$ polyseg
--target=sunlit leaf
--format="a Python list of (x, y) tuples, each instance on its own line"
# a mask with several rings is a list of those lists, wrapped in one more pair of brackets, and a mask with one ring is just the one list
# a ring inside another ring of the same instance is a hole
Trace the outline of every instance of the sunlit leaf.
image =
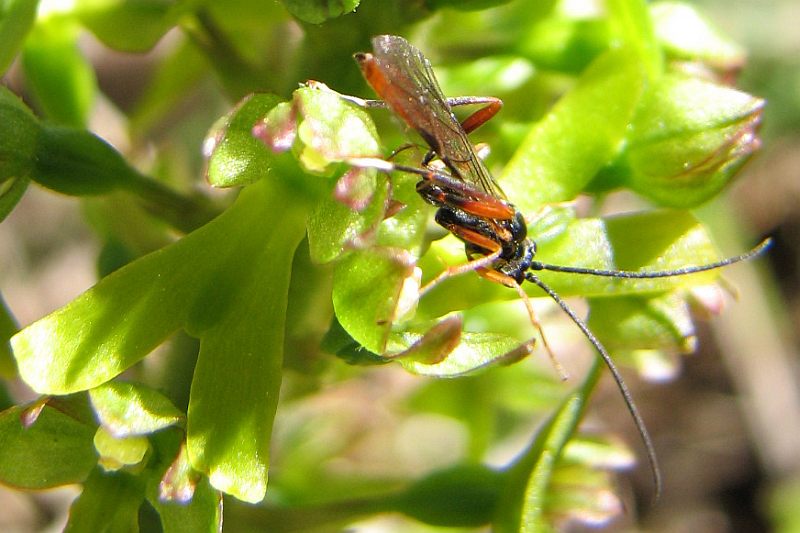
[(656, 349), (686, 352), (691, 352), (695, 346), (694, 329), (688, 307), (682, 295), (672, 293), (653, 298), (638, 296), (630, 296), (614, 298), (594, 298), (590, 300), (591, 312), (589, 323), (590, 328), (597, 333), (609, 350), (642, 349)]
[(287, 210), (273, 209), (274, 192), (264, 180), (242, 192), (238, 202), (218, 219), (167, 248), (140, 259), (114, 272), (68, 305), (28, 327), (14, 337), (12, 343), (22, 377), (35, 389), (60, 394), (94, 387), (109, 380), (140, 359), (181, 326), (201, 339), (201, 351), (194, 378), (188, 425), (190, 450), (195, 468), (210, 475), (213, 485), (252, 502), (262, 499), (265, 491), (269, 433), (276, 406), (282, 357), (283, 324), (292, 254), (304, 231), (302, 202)]
[(91, 402), (101, 424), (112, 434), (116, 437), (124, 437), (138, 435), (145, 435), (179, 422), (183, 416), (169, 400), (156, 391), (136, 384), (115, 381), (104, 384), (89, 391)]
[(644, 74), (636, 56), (620, 48), (602, 55), (583, 73), (576, 86), (561, 99), (544, 118), (534, 125), (514, 156), (505, 168), (502, 182), (503, 188), (518, 208), (527, 213), (535, 213), (543, 204), (570, 201), (588, 184), (600, 168), (614, 157), (627, 133), (628, 125), (638, 104), (644, 81)]
[(360, 344), (372, 352), (380, 354), (384, 353), (392, 324), (398, 318), (396, 314), (405, 280), (410, 278), (414, 275), (413, 264), (407, 254), (376, 251), (352, 252), (337, 263), (334, 275), (333, 302), (339, 322)]
[(208, 158), (207, 179), (214, 187), (229, 187), (246, 185), (268, 176), (274, 169), (276, 156), (264, 147), (262, 143), (252, 135), (253, 126), (281, 101), (277, 96), (266, 94), (255, 94), (247, 97), (223, 118), (219, 120), (207, 137), (205, 150)]
[(645, 68), (651, 80), (657, 77), (663, 72), (663, 53), (657, 41), (647, 2), (643, 0), (609, 0), (607, 4), (608, 16), (612, 29), (614, 45), (623, 46), (632, 51), (638, 56), (638, 63)]

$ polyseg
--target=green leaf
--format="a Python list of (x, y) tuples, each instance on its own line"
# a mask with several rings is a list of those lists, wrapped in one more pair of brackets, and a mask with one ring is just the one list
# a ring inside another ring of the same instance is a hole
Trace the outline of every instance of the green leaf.
[(128, 52), (144, 52), (150, 49), (174, 26), (182, 15), (190, 10), (196, 2), (192, 1), (152, 0), (77, 0), (74, 9), (80, 20), (98, 39), (111, 48)]
[[(292, 260), (296, 248), (305, 233), (305, 206), (299, 197), (283, 209), (275, 209), (275, 202), (283, 202), (282, 198), (267, 194), (257, 183), (241, 193), (247, 203), (241, 208), (250, 210), (243, 225), (226, 231), (226, 236), (254, 233), (232, 263), (215, 272), (203, 287), (203, 296), (192, 312), (189, 331), (201, 336), (201, 348), (194, 376), (188, 414), (188, 449), (194, 468), (208, 474), (213, 486), (246, 501), (255, 502), (263, 499), (266, 487), (271, 427), (277, 406), (281, 380), (286, 307)], [(229, 277), (223, 284), (218, 276), (226, 271)], [(220, 315), (227, 305), (227, 313)]]
[[(0, 185), (13, 178), (22, 179), (26, 178), (30, 175), (36, 160), (36, 151), (42, 129), (37, 119), (19, 98), (4, 86), (0, 86), (0, 122), (4, 125), (0, 130)], [(11, 204), (11, 198), (20, 193), (16, 189), (14, 193), (5, 200)], [(4, 197), (9, 191), (4, 188)]]
[(0, 74), (4, 74), (16, 56), (29, 31), (33, 26), (36, 16), (38, 0), (5, 0), (0, 6)]
[(206, 141), (208, 161), (207, 178), (211, 185), (222, 188), (247, 185), (268, 176), (276, 164), (276, 155), (266, 148), (253, 134), (253, 127), (259, 120), (264, 118), (280, 101), (279, 97), (268, 94), (254, 94), (245, 98), (235, 108), (216, 123), (209, 133)]
[[(589, 267), (610, 270), (671, 270), (688, 266), (707, 264), (719, 260), (720, 256), (705, 227), (688, 211), (661, 210), (613, 216), (606, 219), (580, 219), (569, 225), (567, 231), (548, 241), (540, 241), (538, 260), (552, 264)], [(702, 273), (649, 280), (629, 280), (563, 273), (541, 272), (539, 276), (561, 295), (606, 296), (610, 295), (655, 293), (682, 287), (713, 282), (719, 275), (719, 270)]]
[(0, 448), (3, 452), (0, 456), (0, 480), (3, 484), (24, 489), (41, 489), (82, 482), (96, 464), (97, 458), (92, 443), (95, 428), (74, 418), (68, 414), (45, 404), (34, 423), (27, 427), (20, 421), (26, 410), (21, 407), (14, 407), (0, 413)]
[(358, 173), (358, 180), (367, 182), (365, 188), (371, 189), (368, 205), (361, 212), (357, 211), (331, 195), (322, 198), (309, 218), (308, 237), (311, 257), (315, 263), (327, 263), (341, 256), (347, 248), (357, 242), (366, 232), (377, 227), (385, 213), (385, 202), (388, 201), (389, 187), (385, 178), (378, 176), (373, 172), (365, 174), (363, 169), (353, 169), (353, 174), (348, 173), (340, 179), (340, 183), (344, 180), (351, 181), (344, 177)]
[(291, 14), (304, 22), (315, 24), (321, 24), (326, 21), (354, 11), (359, 5), (361, 0), (281, 0), (285, 7)]
[[(550, 217), (543, 217), (541, 226), (536, 220), (529, 223), (529, 235), (538, 242), (536, 259), (547, 264), (584, 267), (608, 270), (667, 270), (693, 265), (704, 265), (718, 260), (720, 256), (707, 231), (690, 212), (665, 210), (630, 214), (600, 219), (564, 219), (564, 223), (554, 223)], [(712, 282), (720, 275), (713, 271), (683, 276), (647, 280), (621, 279), (575, 274), (541, 271), (536, 274), (563, 297), (572, 296), (601, 296), (651, 294)], [(416, 318), (429, 320), (457, 310), (469, 309), (490, 301), (516, 299), (519, 295), (513, 290), (486, 280), (471, 272), (447, 280), (431, 290), (418, 304)], [(433, 244), (419, 265), (429, 275), (433, 275), (445, 265), (464, 263), (463, 245), (454, 239), (443, 239)], [(531, 297), (546, 297), (538, 287), (527, 283), (523, 286)]]
[(26, 86), (31, 92), (40, 108), (48, 119), (60, 124), (76, 127), (85, 127), (92, 107), (97, 89), (94, 71), (91, 65), (78, 48), (77, 42), (80, 32), (76, 24), (61, 18), (52, 18), (41, 22), (35, 27), (25, 45), (22, 56), (22, 64), (26, 79)]
[(68, 533), (101, 532), (138, 532), (138, 518), (139, 508), (144, 498), (144, 487), (141, 479), (122, 472), (106, 473), (96, 468), (84, 484), (82, 493), (73, 503), (70, 509), (68, 522), (64, 531)]
[[(371, 242), (388, 247), (401, 247), (413, 252), (421, 248), (428, 210), (415, 190), (416, 179), (402, 176), (393, 176), (391, 188), (385, 178), (369, 168), (349, 168), (339, 177), (332, 194), (322, 196), (309, 221), (308, 236), (312, 260), (321, 264), (338, 258), (348, 248), (361, 248)], [(326, 175), (340, 173), (344, 162), (377, 157), (381, 152), (374, 123), (368, 113), (344, 99), (341, 95), (319, 84), (309, 85), (294, 92), (293, 108), (297, 123), (297, 141), (292, 145), (303, 165), (309, 171)], [(406, 207), (384, 221), (389, 199)]]
[(315, 86), (300, 87), (294, 94), (294, 101), (299, 113), (297, 129), (298, 139), (301, 143), (298, 158), (307, 169), (313, 172), (325, 173), (329, 171), (331, 164), (361, 157), (377, 157), (380, 153), (380, 146), (374, 124), (367, 112), (343, 99), (341, 95), (325, 87)]
[(543, 204), (570, 201), (586, 186), (598, 171), (614, 157), (627, 133), (629, 123), (638, 104), (644, 81), (644, 77), (638, 57), (623, 49), (610, 51), (596, 59), (580, 78), (576, 86), (561, 99), (544, 118), (533, 127), (505, 169), (501, 183), (505, 191), (519, 209), (526, 213), (535, 213)]
[(406, 291), (414, 289), (414, 269), (412, 259), (405, 253), (398, 251), (396, 255), (378, 250), (366, 250), (352, 253), (338, 262), (334, 270), (333, 303), (337, 318), (347, 332), (369, 351), (379, 354), (384, 353), (392, 323), (398, 319), (398, 309), (403, 298), (403, 289), (407, 286)]
[(564, 13), (560, 8), (537, 24), (533, 24), (517, 42), (516, 46), (520, 53), (531, 60), (539, 68), (578, 74), (584, 70), (591, 62), (607, 50), (611, 39), (608, 19), (587, 17), (576, 14)]
[(546, 500), (551, 479), (565, 446), (574, 433), (582, 417), (591, 391), (599, 378), (601, 366), (596, 360), (592, 369), (579, 390), (567, 396), (560, 407), (540, 430), (527, 449), (508, 468), (503, 490), (507, 497), (501, 500), (495, 515), (494, 530), (501, 533), (510, 532), (529, 532), (548, 531), (550, 527), (544, 514)]
[[(134, 364), (180, 327), (201, 338), (201, 348), (193, 383), (188, 419), (189, 449), (195, 469), (208, 473), (214, 486), (248, 501), (258, 501), (264, 496), (271, 424), (275, 411), (280, 383), (286, 295), (293, 253), (304, 232), (304, 204), (296, 199), (290, 204), (268, 186), (272, 180), (264, 180), (244, 190), (233, 207), (209, 224), (168, 247), (144, 257), (114, 272), (68, 305), (22, 330), (11, 340), (22, 378), (34, 389), (59, 394), (86, 389), (100, 385)], [(275, 209), (275, 202), (280, 202), (286, 209)]]
[[(417, 374), (438, 377), (458, 377), (492, 365), (500, 365), (515, 362), (528, 354), (530, 347), (516, 338), (506, 335), (494, 333), (484, 333), (464, 332), (453, 340), (459, 343), (454, 347), (450, 347), (439, 362), (429, 362), (412, 359), (400, 358), (399, 362), (409, 371)], [(403, 333), (395, 336), (402, 336), (406, 342), (419, 340), (419, 334)]]
[(0, 376), (9, 379), (16, 377), (16, 366), (11, 351), (9, 340), (19, 329), (11, 312), (8, 308), (1, 293), (0, 295)]
[(618, 42), (613, 44), (624, 47), (634, 52), (638, 57), (639, 64), (645, 68), (650, 80), (658, 78), (663, 73), (663, 54), (656, 38), (647, 2), (643, 0), (609, 0), (607, 5), (608, 15), (613, 34)]
[(696, 341), (694, 328), (689, 310), (682, 294), (669, 293), (652, 298), (638, 296), (629, 296), (613, 298), (590, 298), (591, 313), (589, 323), (590, 329), (596, 333), (608, 350), (668, 350), (689, 353), (695, 348)]
[(156, 391), (140, 385), (116, 381), (104, 384), (89, 391), (90, 400), (100, 422), (114, 437), (123, 437), (149, 434), (179, 422), (183, 418), (183, 414), (173, 405), (171, 401)]

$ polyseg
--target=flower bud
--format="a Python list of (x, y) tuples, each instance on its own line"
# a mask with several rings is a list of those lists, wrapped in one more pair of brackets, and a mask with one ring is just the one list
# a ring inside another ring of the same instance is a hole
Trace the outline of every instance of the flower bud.
[(675, 75), (666, 75), (647, 91), (632, 123), (626, 146), (615, 170), (629, 187), (659, 205), (682, 208), (696, 206), (716, 194), (728, 183), (735, 172), (761, 144), (756, 132), (764, 105), (763, 100), (733, 89), (696, 79)]

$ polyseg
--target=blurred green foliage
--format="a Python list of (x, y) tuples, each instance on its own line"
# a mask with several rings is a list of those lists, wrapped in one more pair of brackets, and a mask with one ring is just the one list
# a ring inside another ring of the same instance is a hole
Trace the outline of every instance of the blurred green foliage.
[[(453, 237), (430, 231), (431, 210), (416, 193), (414, 177), (350, 166), (360, 158), (382, 158), (409, 140), (385, 110), (367, 113), (333, 92), (371, 97), (351, 56), (370, 49), (370, 37), (384, 32), (406, 36), (430, 57), (447, 95), (490, 93), (505, 100), (504, 112), (477, 135), (494, 149), (488, 161), (510, 199), (526, 216), (544, 262), (608, 269), (663, 269), (712, 262), (720, 257), (707, 231), (689, 211), (719, 193), (759, 143), (755, 131), (765, 102), (728, 84), (743, 63), (742, 52), (687, 3), (610, 0), (597, 10), (574, 11), (568, 1), (328, 1), (78, 0), (67, 7), (21, 0), (0, 1), (0, 68), (19, 56), (26, 100), (0, 87), (0, 220), (10, 214), (31, 184), (87, 201), (87, 218), (104, 245), (98, 284), (62, 308), (17, 332), (12, 310), (0, 304), (0, 369), (6, 379), (20, 378), (42, 397), (34, 404), (12, 406), (0, 418), (0, 483), (38, 490), (70, 482), (84, 485), (70, 512), (68, 531), (136, 531), (142, 505), (156, 510), (164, 531), (216, 531), (222, 520), (221, 494), (261, 506), (226, 505), (226, 530), (327, 531), (384, 513), (401, 514), (431, 526), (472, 528), (491, 525), (495, 531), (544, 531), (571, 521), (602, 525), (623, 512), (610, 472), (632, 466), (630, 452), (612, 438), (581, 435), (577, 429), (602, 368), (598, 363), (571, 389), (522, 359), (532, 330), (515, 292), (470, 274), (448, 279), (420, 300), (414, 291), (448, 264), (464, 263), (463, 246)], [(684, 352), (694, 346), (685, 290), (715, 281), (715, 275), (634, 282), (542, 273), (541, 278), (564, 296), (591, 297), (591, 324), (600, 339), (620, 355)], [(407, 424), (429, 417), (453, 420), (456, 426), (430, 458), (422, 448), (400, 456), (393, 441), (371, 441), (348, 409), (307, 411), (330, 388), (357, 386), (381, 373), (360, 366), (394, 363), (412, 374), (457, 380), (415, 378), (416, 388), (393, 407), (390, 419)], [(114, 94), (86, 46), (136, 54), (150, 52), (149, 70), (138, 92), (128, 99)], [(570, 202), (583, 193), (598, 203), (619, 187), (635, 191), (655, 209), (616, 217), (578, 218)], [(131, 149), (120, 151), (87, 128), (100, 99), (112, 99), (125, 123)], [(512, 442), (518, 446), (500, 467), (486, 459)], [(207, 194), (207, 186), (242, 189), (236, 198)], [(405, 164), (419, 165), (419, 149), (396, 155)], [(142, 365), (144, 357), (166, 357), (166, 365)], [(146, 146), (158, 155), (146, 160), (137, 148)], [(448, 437), (462, 443), (463, 449), (445, 449)], [(363, 465), (378, 456), (386, 469)], [(385, 217), (395, 201), (404, 207)]]

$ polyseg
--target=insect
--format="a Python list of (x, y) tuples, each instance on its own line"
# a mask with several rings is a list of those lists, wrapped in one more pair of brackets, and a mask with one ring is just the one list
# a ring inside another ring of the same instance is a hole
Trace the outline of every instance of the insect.
[[(527, 226), (522, 214), (508, 200), (493, 178), (468, 137), (469, 133), (494, 116), (503, 105), (499, 99), (488, 97), (468, 97), (448, 99), (444, 96), (428, 61), (421, 52), (402, 37), (382, 34), (372, 39), (373, 53), (355, 53), (355, 59), (369, 84), (382, 100), (378, 101), (353, 99), (357, 104), (369, 107), (387, 107), (420, 135), (430, 149), (419, 168), (393, 164), (385, 161), (374, 164), (382, 170), (409, 172), (421, 177), (415, 188), (423, 199), (437, 208), (434, 220), (464, 243), (468, 262), (445, 271), (432, 284), (452, 275), (473, 271), (492, 281), (516, 289), (525, 300), (534, 323), (540, 330), (521, 284), (527, 281), (538, 286), (568, 315), (599, 354), (612, 375), (644, 444), (655, 484), (656, 498), (660, 495), (662, 482), (654, 445), (641, 415), (628, 388), (610, 354), (585, 323), (556, 292), (535, 274), (543, 270), (584, 275), (634, 279), (664, 278), (712, 270), (752, 258), (762, 253), (770, 243), (767, 239), (747, 253), (708, 264), (665, 271), (618, 271), (547, 264), (536, 260), (536, 243), (527, 235)], [(451, 112), (454, 105), (486, 104), (462, 122)]]

